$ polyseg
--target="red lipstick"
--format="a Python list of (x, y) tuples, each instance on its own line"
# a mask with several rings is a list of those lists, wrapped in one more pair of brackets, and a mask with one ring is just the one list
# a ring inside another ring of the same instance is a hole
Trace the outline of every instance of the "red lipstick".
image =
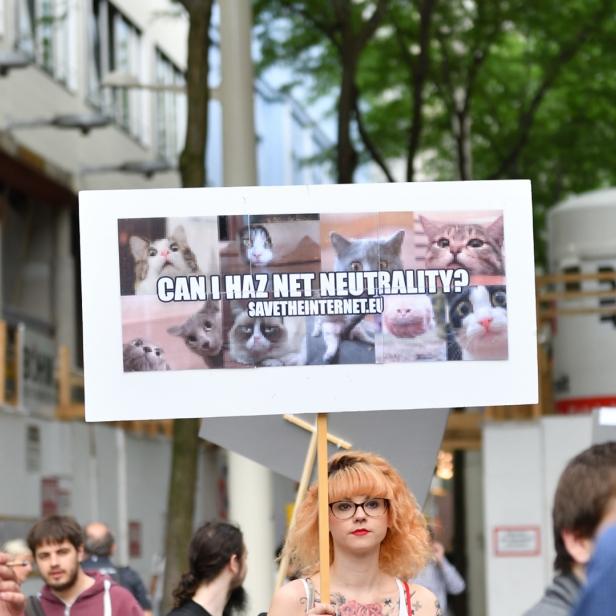
[(354, 531), (353, 530), (352, 534), (357, 536), (361, 536), (365, 535), (369, 533), (369, 531), (365, 529), (358, 529)]

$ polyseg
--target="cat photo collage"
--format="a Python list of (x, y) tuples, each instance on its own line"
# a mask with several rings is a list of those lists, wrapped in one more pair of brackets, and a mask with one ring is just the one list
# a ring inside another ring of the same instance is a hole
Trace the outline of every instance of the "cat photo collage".
[[(423, 361), (500, 360), (508, 359), (504, 231), (504, 218), (500, 210), (457, 212), (400, 212), (214, 216), (118, 219), (119, 264), (124, 372), (211, 369), (242, 369), (256, 367), (336, 364), (380, 364)], [(321, 272), (359, 281), (365, 272), (379, 272), (371, 281), (389, 280), (391, 272), (407, 272), (401, 278), (417, 281), (432, 269), (448, 275), (436, 281), (431, 293), (422, 293), (420, 288), (367, 292), (368, 285), (354, 295), (381, 298), (380, 309), (370, 314), (326, 314), (307, 316), (266, 316), (249, 313), (254, 281), (265, 282), (261, 295), (272, 301), (272, 275), (311, 274), (310, 298), (301, 297), (307, 303), (330, 296), (319, 288)], [(236, 299), (224, 283), (242, 285), (242, 299)], [(459, 285), (444, 288), (443, 279), (463, 280)], [(211, 294), (212, 277), (219, 281), (219, 293)], [(158, 297), (164, 281), (165, 295)]]

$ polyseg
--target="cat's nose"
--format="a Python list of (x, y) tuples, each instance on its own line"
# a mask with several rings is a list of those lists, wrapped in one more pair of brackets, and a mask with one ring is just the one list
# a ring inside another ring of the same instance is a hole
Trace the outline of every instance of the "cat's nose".
[(484, 318), (479, 320), (480, 325), (484, 328), (485, 331), (488, 331), (493, 320), (493, 318), (489, 317)]
[(161, 256), (166, 257), (169, 255), (169, 250), (165, 249), (160, 251)]

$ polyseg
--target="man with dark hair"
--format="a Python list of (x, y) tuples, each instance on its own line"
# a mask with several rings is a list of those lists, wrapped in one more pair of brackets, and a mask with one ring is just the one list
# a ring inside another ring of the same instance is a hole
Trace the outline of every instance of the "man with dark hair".
[(244, 609), (246, 602), (246, 595), (242, 585), (247, 571), (246, 562), (247, 554), (241, 531), (236, 526), (223, 522), (207, 522), (198, 529), (193, 536), (189, 549), (189, 571), (183, 575), (173, 594), (175, 599), (175, 608), (167, 616), (229, 616)]
[(27, 541), (45, 585), (37, 597), (30, 597), (25, 614), (36, 614), (36, 603), (46, 616), (64, 616), (69, 613), (73, 616), (91, 616), (96, 613), (106, 616), (143, 616), (143, 612), (129, 591), (114, 583), (108, 578), (95, 572), (91, 575), (86, 574), (80, 566), (84, 553), (82, 529), (72, 517), (52, 515), (39, 521), (31, 528)]
[(82, 570), (87, 571), (97, 571), (103, 575), (107, 575), (116, 582), (130, 591), (144, 611), (144, 616), (152, 616), (152, 606), (146, 589), (138, 573), (129, 566), (118, 567), (110, 560), (115, 551), (115, 539), (108, 527), (102, 522), (93, 522), (85, 526), (85, 550), (88, 558), (82, 562)]
[(586, 566), (592, 556), (595, 538), (602, 529), (616, 520), (616, 441), (592, 446), (574, 457), (565, 468), (559, 480), (554, 499), (552, 515), (556, 556), (554, 566), (557, 574), (538, 604), (529, 610), (525, 616), (569, 616), (579, 596), (586, 579)]

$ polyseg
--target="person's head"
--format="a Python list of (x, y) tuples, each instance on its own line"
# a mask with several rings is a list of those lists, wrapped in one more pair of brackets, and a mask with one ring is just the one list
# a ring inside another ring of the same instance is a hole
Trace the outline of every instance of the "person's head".
[(25, 581), (32, 571), (33, 559), (32, 553), (25, 540), (20, 538), (16, 538), (5, 543), (2, 547), (1, 551), (9, 555), (14, 563), (25, 563), (23, 564), (16, 564), (13, 569), (18, 583), (21, 584)]
[(559, 480), (555, 494), (552, 514), (556, 555), (554, 566), (556, 570), (565, 573), (572, 572), (576, 566), (585, 566), (591, 556), (594, 546), (594, 539), (600, 528), (616, 519), (616, 442), (609, 442), (592, 446), (576, 456), (568, 463)]
[[(350, 451), (336, 454), (330, 458), (328, 465), (328, 496), (330, 507), (330, 561), (335, 561), (336, 545), (341, 549), (355, 550), (372, 549), (374, 543), (379, 543), (379, 566), (385, 572), (395, 576), (406, 578), (412, 577), (422, 569), (431, 553), (425, 519), (408, 487), (397, 471), (383, 458), (375, 454), (358, 451)], [(290, 558), (290, 569), (309, 575), (319, 570), (318, 513), (318, 486), (312, 485), (298, 509), (294, 526), (290, 531), (285, 546), (285, 552)]]
[(238, 527), (226, 522), (211, 521), (205, 523), (196, 531), (191, 540), (188, 557), (189, 563), (189, 571), (183, 575), (173, 594), (175, 601), (175, 606), (179, 607), (191, 599), (199, 587), (203, 584), (207, 585), (222, 575), (226, 576), (229, 581), (229, 596), (225, 614), (230, 614), (234, 609), (242, 610), (247, 600), (242, 586), (247, 570), (246, 560), (247, 554), (242, 534)]
[(41, 520), (32, 527), (28, 535), (27, 542), (32, 553), (42, 578), (51, 589), (61, 592), (70, 588), (76, 583), (80, 570), (80, 563), (84, 556), (83, 541), (83, 533), (81, 528), (74, 518), (67, 516), (52, 515)]
[(109, 529), (104, 523), (98, 522), (92, 522), (85, 526), (85, 541), (84, 546), (87, 554), (99, 557), (110, 557), (113, 553), (115, 549), (115, 540), (113, 535)]

